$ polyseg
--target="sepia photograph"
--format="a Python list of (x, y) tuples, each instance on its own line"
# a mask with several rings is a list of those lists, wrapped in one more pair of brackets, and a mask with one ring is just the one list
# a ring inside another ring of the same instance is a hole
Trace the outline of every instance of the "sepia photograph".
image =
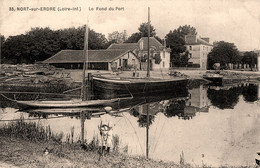
[(7, 168), (69, 167), (90, 168), (122, 167), (127, 168), (199, 168), (255, 168), (260, 167), (260, 113), (260, 0), (255, 0), (0, 0), (0, 167)]

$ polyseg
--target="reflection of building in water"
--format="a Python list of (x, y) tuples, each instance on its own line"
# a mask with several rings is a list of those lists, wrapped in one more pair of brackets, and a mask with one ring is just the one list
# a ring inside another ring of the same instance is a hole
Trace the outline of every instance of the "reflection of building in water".
[(260, 84), (257, 84), (258, 87), (257, 88), (258, 92), (257, 93), (258, 100), (260, 100)]
[(190, 96), (189, 100), (186, 103), (186, 107), (184, 108), (188, 111), (192, 111), (192, 110), (196, 112), (208, 112), (209, 110), (209, 103), (207, 95), (207, 89), (201, 85), (200, 86), (200, 87), (189, 90)]
[(155, 115), (159, 112), (161, 112), (162, 108), (163, 108), (161, 103), (159, 102), (155, 102), (153, 103), (149, 103), (140, 105), (136, 107), (136, 109), (141, 115), (145, 115), (147, 114), (147, 110), (150, 110), (148, 111), (150, 115)]

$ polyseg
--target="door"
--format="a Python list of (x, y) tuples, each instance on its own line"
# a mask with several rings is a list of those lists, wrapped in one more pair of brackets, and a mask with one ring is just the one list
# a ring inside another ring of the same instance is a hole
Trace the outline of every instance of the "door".
[(126, 69), (127, 69), (128, 61), (127, 59), (123, 59), (123, 68)]

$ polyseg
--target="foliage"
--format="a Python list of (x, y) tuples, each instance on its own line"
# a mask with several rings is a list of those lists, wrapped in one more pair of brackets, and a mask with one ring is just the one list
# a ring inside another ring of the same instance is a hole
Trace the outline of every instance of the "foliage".
[(156, 54), (154, 55), (155, 63), (156, 64), (160, 64), (160, 63), (162, 60), (160, 54)]
[[(42, 61), (57, 53), (59, 51), (65, 49), (73, 49), (78, 50), (83, 49), (84, 43), (84, 39), (85, 27), (72, 28), (62, 29), (54, 31), (49, 28), (41, 28), (37, 27), (32, 29), (24, 34), (15, 36), (11, 36), (7, 38), (3, 44), (3, 55), (5, 62), (10, 63), (34, 63), (37, 61)], [(103, 34), (97, 33), (93, 30), (89, 28), (88, 49), (105, 49), (107, 41)]]
[(239, 95), (241, 94), (242, 90), (242, 88), (240, 87), (234, 87), (227, 90), (220, 90), (208, 89), (207, 92), (207, 96), (211, 102), (213, 106), (215, 106), (221, 109), (233, 109), (234, 107), (237, 103), (239, 99)]
[(257, 54), (252, 51), (248, 52), (245, 52), (243, 58), (241, 60), (242, 63), (245, 64), (249, 64), (249, 65), (251, 69), (252, 71), (252, 69), (255, 65), (256, 63), (257, 65)]
[(179, 67), (184, 67), (188, 65), (188, 60), (190, 59), (189, 56), (189, 52), (187, 51), (183, 54), (173, 54), (172, 57), (172, 61), (174, 66)]
[(138, 122), (140, 127), (144, 127), (152, 125), (153, 121), (154, 123), (155, 116), (153, 115), (149, 115), (149, 121), (147, 124), (147, 115), (139, 115), (139, 118), (137, 122)]
[(3, 126), (0, 130), (0, 135), (3, 136), (7, 136), (19, 138), (26, 140), (37, 142), (38, 141), (43, 141), (52, 140), (60, 143), (63, 136), (63, 134), (55, 134), (51, 131), (50, 127), (46, 127), (46, 128), (40, 125), (33, 122), (25, 122), (24, 118), (22, 116), (19, 120), (11, 122), (10, 123)]
[(258, 100), (258, 86), (253, 84), (249, 84), (249, 86), (245, 87), (243, 87), (243, 89), (242, 93), (243, 97), (246, 102), (253, 102)]
[(127, 34), (125, 29), (124, 32), (119, 33), (118, 31), (114, 31), (114, 32), (108, 34), (108, 42), (114, 41), (112, 42), (114, 43), (122, 43), (126, 41), (127, 39)]
[[(141, 23), (141, 24), (138, 29), (141, 34), (142, 37), (148, 37), (148, 23)], [(153, 27), (150, 23), (150, 37), (152, 37), (156, 35), (155, 29), (154, 26)]]
[[(176, 29), (170, 31), (165, 37), (167, 46), (171, 48), (171, 63), (172, 61), (174, 65), (178, 66), (183, 65), (181, 66), (185, 66), (188, 64), (188, 60), (189, 58), (188, 53), (182, 54), (186, 51), (185, 40), (185, 35), (191, 34), (192, 35), (197, 35), (196, 28), (195, 28), (189, 25), (183, 25), (185, 26), (180, 26)], [(184, 58), (181, 57), (184, 56)]]
[(216, 44), (208, 55), (208, 67), (214, 67), (212, 66), (216, 63), (220, 63), (221, 68), (222, 67), (226, 67), (228, 63), (239, 63), (240, 61), (239, 53), (237, 47), (232, 43), (225, 42), (223, 41), (219, 41), (221, 42), (217, 42)]
[[(140, 31), (135, 33), (134, 33), (124, 42), (129, 43), (137, 43), (140, 38), (143, 37), (148, 37), (148, 23), (141, 23), (138, 29)], [(150, 23), (150, 37), (155, 37), (158, 41), (162, 42), (162, 40), (158, 37), (156, 35), (155, 29)]]
[(141, 56), (140, 58), (141, 62), (146, 62), (148, 59), (148, 55), (144, 54), (146, 55)]
[(138, 32), (134, 33), (124, 42), (127, 43), (137, 43), (140, 38), (141, 38), (141, 34)]
[(6, 38), (2, 35), (0, 35), (0, 41), (1, 39), (0, 44), (2, 45), (4, 43), (5, 39)]

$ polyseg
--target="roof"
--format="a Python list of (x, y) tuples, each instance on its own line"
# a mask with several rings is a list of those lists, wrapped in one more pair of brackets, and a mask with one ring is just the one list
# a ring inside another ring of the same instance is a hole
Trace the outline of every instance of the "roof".
[[(50, 58), (49, 58), (42, 62), (45, 63), (74, 63), (83, 62), (83, 50), (62, 50)], [(118, 57), (122, 56), (126, 53), (131, 52), (128, 50), (88, 50), (88, 61), (91, 62), (111, 62), (118, 58)]]
[[(148, 37), (142, 37), (142, 39), (141, 37), (137, 43), (127, 43), (115, 44), (117, 43), (112, 44), (107, 48), (110, 49), (122, 49), (129, 50), (133, 51), (133, 50), (137, 49), (141, 50), (140, 47), (140, 43), (143, 42), (143, 48), (142, 50), (148, 50)], [(152, 37), (150, 37), (149, 42), (150, 48), (154, 48), (153, 47), (157, 50), (161, 50), (165, 48), (156, 38)]]
[(114, 43), (112, 44), (107, 48), (110, 49), (122, 49), (129, 50), (133, 50), (137, 48), (138, 48), (138, 47), (137, 43), (124, 43), (118, 44)]
[(186, 45), (203, 45), (214, 46), (208, 42), (207, 41), (200, 38), (195, 35), (186, 35), (185, 37), (185, 41)]
[[(155, 47), (158, 51), (159, 50), (165, 47), (158, 41), (158, 40), (153, 37), (150, 37), (149, 40), (150, 49), (151, 47)], [(143, 50), (148, 50), (148, 37), (143, 37), (138, 41), (138, 45), (139, 47), (142, 40), (143, 42)]]

